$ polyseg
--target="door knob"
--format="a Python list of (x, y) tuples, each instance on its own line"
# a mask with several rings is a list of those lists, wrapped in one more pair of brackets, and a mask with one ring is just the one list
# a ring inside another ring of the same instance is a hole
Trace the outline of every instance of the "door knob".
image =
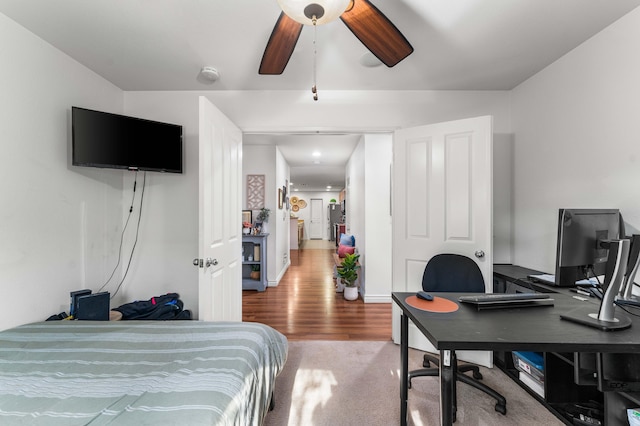
[(218, 261), (217, 259), (207, 258), (206, 261), (205, 266), (208, 267), (213, 265), (214, 266), (218, 265)]
[(479, 250), (475, 252), (475, 256), (478, 258), (483, 258), (485, 254), (482, 250)]
[(203, 260), (201, 259), (195, 258), (192, 263), (193, 263), (194, 266), (202, 268), (203, 266)]

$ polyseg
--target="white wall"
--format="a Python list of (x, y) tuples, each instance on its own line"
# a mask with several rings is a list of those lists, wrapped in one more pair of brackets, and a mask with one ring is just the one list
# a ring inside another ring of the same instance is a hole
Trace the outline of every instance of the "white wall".
[(347, 232), (355, 236), (362, 267), (360, 271), (360, 292), (366, 303), (390, 303), (392, 286), (391, 253), (391, 214), (390, 209), (391, 183), (390, 176), (393, 153), (392, 144), (393, 139), (391, 134), (365, 134), (360, 140), (349, 161), (346, 170), (347, 191)]
[(296, 191), (291, 194), (292, 196), (296, 196), (300, 199), (304, 200), (307, 204), (305, 208), (293, 213), (297, 218), (304, 220), (303, 228), (304, 230), (303, 237), (304, 241), (309, 239), (309, 228), (311, 217), (311, 199), (321, 199), (323, 202), (322, 221), (323, 225), (323, 233), (322, 240), (329, 240), (331, 236), (330, 228), (328, 220), (327, 206), (330, 204), (331, 199), (339, 200), (339, 192), (321, 191), (322, 192), (306, 191)]
[[(281, 210), (277, 210), (277, 189), (283, 185), (279, 183), (277, 168), (277, 158), (278, 154), (275, 146), (263, 145), (243, 145), (243, 186), (242, 203), (243, 209), (247, 209), (246, 194), (247, 175), (265, 175), (265, 206), (271, 210), (269, 220), (267, 226), (267, 231), (270, 235), (267, 238), (267, 278), (269, 285), (273, 285), (277, 284), (277, 277), (281, 272), (282, 269), (281, 262), (276, 262), (276, 258), (280, 257), (276, 253), (279, 237), (277, 232), (281, 232), (280, 223), (282, 219)], [(253, 220), (255, 222), (259, 209), (253, 212)]]
[[(40, 321), (69, 308), (69, 292), (83, 288), (99, 288), (115, 266), (122, 221), (122, 199), (123, 171), (75, 167), (70, 165), (71, 105), (120, 113), (123, 107), (123, 92), (0, 13), (0, 80), (3, 84), (0, 99), (0, 128), (2, 132), (2, 155), (0, 161), (0, 287), (7, 302), (0, 313), (0, 330), (27, 322)], [(45, 64), (47, 73), (41, 72)]]
[[(274, 221), (276, 225), (275, 240), (276, 244), (274, 252), (273, 260), (269, 259), (269, 268), (273, 265), (272, 269), (275, 273), (275, 276), (269, 271), (269, 286), (277, 285), (290, 264), (290, 240), (289, 236), (290, 228), (290, 211), (286, 207), (285, 203), (282, 210), (278, 210), (275, 204), (275, 210)], [(276, 166), (276, 187), (273, 192), (272, 200), (277, 200), (277, 187), (284, 188), (286, 183), (290, 181), (290, 169), (279, 149), (276, 148), (275, 164)], [(287, 188), (287, 197), (290, 197), (289, 188)], [(273, 281), (270, 277), (274, 277)]]
[(638, 115), (640, 108), (640, 9), (636, 9), (516, 88), (513, 92), (513, 121), (515, 137), (514, 163), (514, 263), (549, 272), (554, 272), (558, 208), (619, 208), (627, 222), (637, 229), (640, 225), (640, 122)]
[(359, 272), (359, 291), (363, 296), (366, 292), (367, 280), (367, 240), (365, 216), (365, 198), (366, 194), (365, 171), (367, 167), (365, 160), (365, 137), (362, 135), (347, 164), (345, 174), (345, 189), (346, 209), (345, 222), (346, 234), (350, 234), (354, 236), (360, 257), (361, 268)]
[(392, 272), (391, 266), (392, 252), (392, 219), (390, 207), (391, 201), (391, 167), (393, 155), (391, 134), (364, 135), (365, 149), (365, 185), (362, 203), (364, 203), (365, 254), (363, 262), (366, 266), (364, 271), (365, 285), (364, 300), (368, 303), (374, 302), (391, 303), (391, 294)]
[[(166, 174), (147, 171), (147, 187), (145, 191), (141, 228), (131, 269), (119, 296), (122, 303), (146, 299), (170, 292), (179, 293), (186, 309), (190, 309), (196, 318), (198, 314), (198, 270), (191, 261), (199, 255), (198, 225), (199, 221), (198, 203), (199, 179), (199, 131), (198, 98), (159, 92), (149, 96), (139, 96), (134, 92), (126, 92), (125, 97), (125, 114), (137, 117), (183, 125), (183, 174)], [(123, 196), (125, 202), (129, 202), (134, 173), (127, 173)], [(143, 172), (138, 172), (138, 195), (142, 187)], [(132, 232), (127, 232), (130, 248)]]

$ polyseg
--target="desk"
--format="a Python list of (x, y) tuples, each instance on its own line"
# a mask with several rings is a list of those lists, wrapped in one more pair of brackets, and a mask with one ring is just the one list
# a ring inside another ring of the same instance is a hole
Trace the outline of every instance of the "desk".
[[(567, 294), (553, 294), (554, 307), (519, 308), (477, 311), (475, 307), (461, 304), (455, 313), (432, 313), (417, 309), (407, 304), (404, 299), (416, 293), (394, 292), (391, 297), (402, 310), (401, 321), (401, 424), (406, 426), (408, 389), (408, 324), (409, 318), (416, 326), (440, 352), (440, 382), (441, 424), (452, 425), (452, 408), (453, 374), (451, 360), (456, 350), (519, 351), (609, 353), (631, 353), (640, 351), (640, 320), (634, 318), (632, 327), (623, 331), (606, 332), (559, 319), (560, 314), (589, 303), (596, 305), (591, 301), (580, 301)], [(462, 293), (433, 293), (433, 295), (456, 301)]]

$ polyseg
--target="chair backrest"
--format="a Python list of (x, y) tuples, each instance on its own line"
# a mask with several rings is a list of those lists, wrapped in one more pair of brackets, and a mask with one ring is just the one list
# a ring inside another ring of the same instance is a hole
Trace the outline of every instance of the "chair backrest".
[(434, 292), (485, 292), (485, 285), (482, 273), (475, 261), (465, 256), (454, 254), (438, 254), (429, 260), (423, 274), (422, 285), (423, 290)]

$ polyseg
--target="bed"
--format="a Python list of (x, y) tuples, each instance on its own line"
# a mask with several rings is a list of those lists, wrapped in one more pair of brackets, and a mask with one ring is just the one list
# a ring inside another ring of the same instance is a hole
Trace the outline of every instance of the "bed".
[(167, 425), (261, 425), (269, 407), (276, 377), (285, 365), (288, 347), (286, 337), (270, 327), (256, 323), (212, 323), (193, 321), (124, 321), (101, 322), (80, 321), (53, 321), (26, 325), (0, 332), (0, 424), (57, 425)]

